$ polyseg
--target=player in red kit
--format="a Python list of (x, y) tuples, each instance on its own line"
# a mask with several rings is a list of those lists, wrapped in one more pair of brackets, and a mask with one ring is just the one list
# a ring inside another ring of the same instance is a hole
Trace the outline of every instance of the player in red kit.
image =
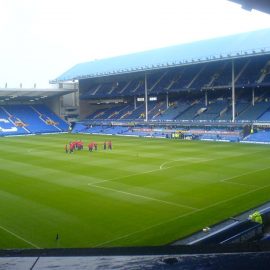
[(112, 150), (112, 142), (110, 140), (108, 143), (108, 149)]

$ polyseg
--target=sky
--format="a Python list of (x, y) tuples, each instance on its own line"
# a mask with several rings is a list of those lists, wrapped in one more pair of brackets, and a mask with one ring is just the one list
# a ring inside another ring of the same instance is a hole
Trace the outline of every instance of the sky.
[(33, 87), (35, 83), (37, 88), (53, 87), (48, 83), (75, 65), (79, 63), (158, 48), (238, 33), (247, 32), (260, 29), (270, 28), (270, 15), (255, 11), (250, 12), (242, 9), (240, 5), (224, 0), (0, 0), (0, 87), (17, 88), (21, 83), (23, 88)]

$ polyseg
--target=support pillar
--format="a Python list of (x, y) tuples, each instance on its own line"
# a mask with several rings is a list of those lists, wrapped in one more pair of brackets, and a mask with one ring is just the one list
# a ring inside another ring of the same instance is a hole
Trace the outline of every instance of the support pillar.
[(232, 60), (232, 122), (235, 122), (235, 75), (234, 64), (234, 60)]
[(137, 107), (137, 101), (136, 103), (137, 100), (135, 95), (134, 97), (134, 109), (138, 108)]
[(147, 90), (148, 92), (147, 87), (147, 75), (145, 72), (145, 120), (147, 123), (148, 119), (148, 95)]

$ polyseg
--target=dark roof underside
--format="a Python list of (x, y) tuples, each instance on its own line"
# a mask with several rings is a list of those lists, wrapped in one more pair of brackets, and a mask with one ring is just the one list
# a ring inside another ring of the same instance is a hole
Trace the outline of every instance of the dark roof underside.
[(241, 5), (243, 9), (250, 10), (254, 9), (258, 10), (262, 12), (269, 13), (270, 15), (270, 1), (268, 0), (229, 0), (229, 1), (237, 3)]
[(28, 88), (30, 89), (25, 88), (21, 89), (22, 88), (0, 88), (0, 101), (21, 101), (28, 100), (32, 101), (36, 100), (44, 100), (49, 98), (53, 98), (59, 96), (65, 95), (73, 92), (76, 90), (64, 89), (52, 89), (50, 88), (46, 89), (42, 89)]

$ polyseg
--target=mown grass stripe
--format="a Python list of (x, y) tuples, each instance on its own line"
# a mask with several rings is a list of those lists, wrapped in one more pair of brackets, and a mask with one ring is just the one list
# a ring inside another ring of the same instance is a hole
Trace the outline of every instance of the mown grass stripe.
[(199, 209), (194, 209), (194, 211), (188, 213), (182, 214), (173, 218), (157, 224), (153, 224), (153, 225), (137, 231), (112, 239), (98, 244), (94, 247), (102, 247), (107, 244), (112, 243), (121, 239), (127, 238), (135, 234), (141, 233), (152, 229), (159, 226), (164, 225), (179, 219), (185, 217), (189, 216), (198, 212), (200, 212), (204, 211), (208, 209), (227, 202), (250, 194), (257, 191), (262, 190), (266, 188), (270, 187), (270, 185), (266, 185), (268, 186), (261, 187), (233, 197), (225, 200), (220, 201), (216, 203), (209, 205), (206, 207)]
[(116, 189), (91, 184), (91, 187), (94, 187), (111, 191), (123, 194), (130, 196), (132, 196), (145, 199), (147, 200), (154, 201), (165, 204), (173, 206), (195, 210), (199, 209), (187, 205), (175, 203), (173, 202), (162, 200), (155, 198), (147, 196), (145, 196), (137, 194), (124, 191)]
[[(253, 193), (248, 193), (268, 184), (270, 148), (266, 146), (205, 142), (116, 137), (117, 136), (98, 136), (74, 134), (63, 134), (50, 136), (37, 136), (14, 138), (0, 138), (0, 168), (1, 174), (0, 189), (16, 196), (1, 196), (1, 211), (7, 228), (26, 236), (43, 247), (55, 247), (54, 235), (56, 231), (61, 233), (61, 247), (87, 247), (106, 242), (110, 245), (148, 245), (163, 244), (201, 229), (201, 224), (212, 224), (269, 200), (268, 189), (263, 189)], [(113, 140), (113, 151), (99, 150), (91, 155), (87, 150), (67, 155), (64, 151), (64, 145), (70, 141), (82, 139), (84, 142), (95, 141), (101, 144), (106, 140)], [(25, 247), (29, 247), (28, 243), (16, 241), (14, 236), (14, 244), (8, 243), (11, 248), (18, 244), (25, 243)], [(193, 206), (196, 210), (175, 206), (177, 205)], [(147, 228), (153, 228), (137, 234), (133, 233)], [(248, 200), (237, 195), (248, 194)], [(88, 183), (103, 187), (88, 187)], [(7, 239), (11, 239), (10, 234), (6, 233)], [(160, 202), (171, 202), (175, 205)], [(237, 196), (235, 200), (227, 200)], [(224, 204), (216, 204), (223, 200)], [(196, 209), (206, 209), (201, 212)], [(180, 215), (186, 217), (177, 219)], [(131, 235), (126, 238), (122, 235)], [(233, 207), (233, 202), (238, 202)], [(6, 248), (6, 243), (1, 243)]]
[(0, 228), (6, 232), (12, 235), (16, 238), (23, 241), (24, 242), (35, 248), (40, 249), (40, 247), (32, 242), (29, 241), (15, 233), (8, 229), (0, 225)]

